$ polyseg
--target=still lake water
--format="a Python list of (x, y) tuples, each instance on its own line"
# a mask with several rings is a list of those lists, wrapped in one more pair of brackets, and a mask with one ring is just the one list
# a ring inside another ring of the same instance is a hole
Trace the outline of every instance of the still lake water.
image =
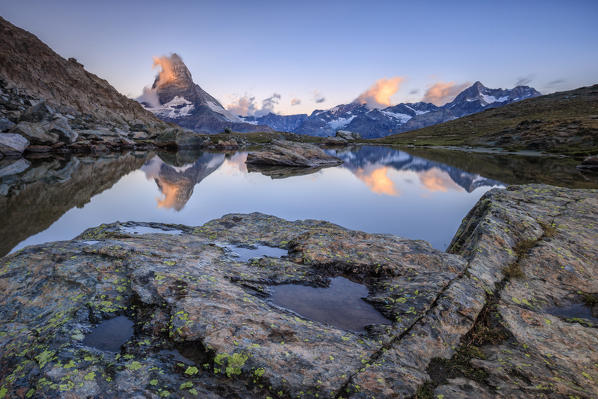
[(463, 218), (481, 196), (490, 189), (516, 183), (542, 182), (577, 187), (598, 187), (596, 177), (581, 175), (571, 160), (471, 154), (455, 151), (412, 153), (381, 147), (364, 147), (332, 151), (345, 161), (343, 165), (316, 171), (289, 170), (248, 170), (245, 164), (246, 153), (132, 153), (95, 157), (88, 156), (32, 160), (28, 166), (0, 163), (0, 256), (25, 246), (51, 241), (72, 239), (87, 228), (116, 221), (139, 221), (199, 225), (228, 213), (262, 212), (287, 219), (324, 219), (348, 228), (377, 233), (388, 233), (412, 239), (424, 239), (440, 250), (446, 249)]

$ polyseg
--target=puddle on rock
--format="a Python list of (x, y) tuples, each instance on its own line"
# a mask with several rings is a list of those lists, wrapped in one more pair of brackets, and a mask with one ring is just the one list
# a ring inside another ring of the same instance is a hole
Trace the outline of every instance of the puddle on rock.
[(100, 242), (101, 241), (95, 240), (86, 240), (81, 242), (84, 244), (87, 245), (94, 245)]
[(136, 235), (143, 234), (166, 234), (177, 235), (182, 234), (182, 231), (177, 229), (165, 229), (157, 228), (146, 226), (121, 226), (120, 229), (124, 233)]
[(237, 246), (226, 246), (232, 253), (235, 258), (239, 258), (241, 261), (246, 262), (253, 258), (260, 258), (266, 256), (270, 257), (277, 258), (288, 255), (288, 250), (279, 248), (260, 245), (258, 245), (253, 248), (248, 248)]
[(594, 325), (598, 325), (598, 317), (595, 317), (593, 313), (591, 308), (584, 304), (573, 304), (564, 306), (548, 308), (546, 312), (550, 314), (564, 319), (570, 321), (574, 321), (577, 319), (584, 319), (588, 321)]
[(96, 348), (105, 351), (116, 352), (120, 352), (120, 347), (132, 337), (134, 332), (133, 328), (134, 324), (132, 320), (124, 316), (117, 316), (117, 317), (103, 321), (94, 328), (91, 333), (86, 336), (83, 341), (84, 345)]
[(314, 287), (292, 284), (281, 285), (273, 287), (271, 301), (276, 305), (283, 307), (311, 320), (325, 323), (341, 329), (357, 332), (364, 332), (367, 325), (374, 324), (391, 324), (390, 320), (387, 319), (370, 304), (363, 300), (369, 294), (366, 286), (351, 281), (343, 277), (331, 278), (330, 286), (325, 288)]

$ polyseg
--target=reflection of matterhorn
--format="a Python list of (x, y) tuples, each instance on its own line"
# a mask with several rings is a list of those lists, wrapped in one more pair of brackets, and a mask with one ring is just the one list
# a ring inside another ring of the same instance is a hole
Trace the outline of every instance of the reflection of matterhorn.
[(225, 157), (223, 154), (205, 154), (200, 155), (193, 163), (187, 163), (172, 161), (166, 158), (168, 154), (154, 157), (145, 163), (142, 169), (148, 179), (154, 179), (158, 187), (163, 195), (163, 199), (158, 199), (158, 207), (167, 208), (172, 208), (178, 211), (182, 210), (192, 195), (194, 186), (220, 167), (224, 161)]
[(194, 83), (190, 72), (178, 54), (173, 54), (168, 57), (154, 57), (154, 65), (161, 68), (151, 88), (145, 88), (143, 94), (137, 100), (147, 109), (163, 120), (174, 123), (201, 133), (218, 133), (228, 128), (238, 132), (271, 131), (272, 129), (266, 126), (251, 124), (244, 122), (237, 116), (226, 110), (216, 99), (206, 92), (198, 85)]

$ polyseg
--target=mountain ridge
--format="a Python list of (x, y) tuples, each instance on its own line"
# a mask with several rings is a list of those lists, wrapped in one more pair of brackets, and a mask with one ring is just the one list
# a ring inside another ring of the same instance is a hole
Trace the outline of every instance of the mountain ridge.
[(259, 117), (245, 117), (244, 120), (267, 125), (276, 130), (282, 130), (290, 125), (294, 128), (289, 132), (317, 136), (332, 136), (340, 129), (360, 133), (363, 138), (375, 138), (422, 128), (476, 113), (484, 110), (501, 106), (541, 95), (537, 90), (528, 86), (517, 86), (512, 89), (490, 89), (478, 81), (457, 95), (452, 101), (440, 106), (425, 102), (407, 103), (401, 103), (383, 108), (371, 108), (364, 104), (357, 102), (338, 105), (328, 110), (315, 110), (298, 125), (289, 124), (287, 119), (295, 118), (299, 115), (279, 115), (275, 117), (270, 114)]

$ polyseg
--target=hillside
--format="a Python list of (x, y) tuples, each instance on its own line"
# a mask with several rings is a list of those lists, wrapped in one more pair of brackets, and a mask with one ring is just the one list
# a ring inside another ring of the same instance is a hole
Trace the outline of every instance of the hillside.
[(512, 150), (530, 150), (575, 155), (598, 153), (598, 84), (564, 92), (560, 92), (529, 99), (436, 125), (417, 130), (372, 140), (376, 143), (398, 145), (453, 146), (491, 147)]
[(140, 122), (151, 127), (167, 127), (168, 125), (161, 121), (135, 101), (121, 94), (105, 80), (85, 70), (83, 66), (73, 58), (65, 59), (58, 54), (32, 34), (17, 27), (0, 17), (0, 78), (4, 79), (10, 86), (26, 92), (30, 96), (43, 99), (62, 113), (89, 115), (98, 120), (112, 122), (122, 126)]

